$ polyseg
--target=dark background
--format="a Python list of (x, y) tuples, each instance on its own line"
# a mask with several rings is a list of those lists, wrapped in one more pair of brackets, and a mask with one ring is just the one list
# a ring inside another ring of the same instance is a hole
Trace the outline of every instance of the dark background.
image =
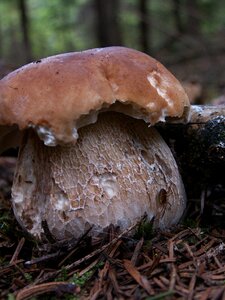
[(205, 0), (0, 0), (0, 73), (1, 77), (10, 71), (33, 60), (63, 52), (78, 51), (89, 48), (113, 45), (121, 45), (134, 48), (145, 52), (156, 58), (164, 64), (190, 89), (192, 101), (207, 102), (214, 98), (223, 95), (225, 87), (225, 1)]

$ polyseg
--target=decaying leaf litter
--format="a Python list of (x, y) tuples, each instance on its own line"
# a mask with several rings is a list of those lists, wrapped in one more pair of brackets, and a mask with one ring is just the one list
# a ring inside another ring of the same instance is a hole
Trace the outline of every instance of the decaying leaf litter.
[(0, 251), (1, 255), (0, 282), (0, 299), (54, 299), (58, 297), (62, 299), (198, 299), (225, 299), (225, 233), (223, 217), (225, 210), (225, 204), (219, 193), (212, 203), (205, 203), (205, 210), (210, 204), (211, 215), (200, 217), (200, 201), (194, 199), (189, 201), (187, 212), (182, 224), (167, 232), (152, 232), (152, 224), (145, 222), (144, 215), (141, 222), (133, 226), (119, 235), (116, 228), (110, 228), (101, 237), (92, 239), (86, 235), (77, 241), (71, 240), (56, 243), (49, 235), (49, 240), (40, 245), (26, 236), (13, 217), (10, 205), (10, 187), (13, 175), (14, 158), (1, 158), (1, 198)]

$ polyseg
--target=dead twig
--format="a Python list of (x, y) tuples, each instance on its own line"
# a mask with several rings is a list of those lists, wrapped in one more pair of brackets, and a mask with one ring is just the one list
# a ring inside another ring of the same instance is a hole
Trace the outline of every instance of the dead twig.
[(16, 249), (10, 261), (10, 265), (11, 264), (17, 260), (20, 252), (25, 242), (25, 238), (23, 237), (22, 237), (18, 244)]
[(68, 272), (69, 271), (76, 267), (84, 262), (85, 262), (95, 256), (101, 253), (106, 249), (110, 247), (110, 246), (114, 244), (119, 240), (125, 235), (129, 233), (131, 231), (136, 227), (137, 227), (140, 222), (143, 221), (144, 218), (141, 219), (143, 220), (140, 220), (134, 224), (129, 227), (129, 228), (125, 230), (111, 241), (105, 245), (104, 244), (101, 248), (97, 249), (88, 255), (69, 265), (65, 266), (65, 268)]
[(43, 294), (50, 293), (48, 292), (53, 292), (57, 295), (59, 296), (65, 293), (76, 294), (80, 293), (80, 288), (75, 285), (71, 283), (63, 282), (49, 282), (51, 283), (46, 283), (25, 288), (21, 290), (17, 293), (16, 300), (23, 300)]
[(152, 293), (151, 285), (150, 284), (148, 280), (145, 276), (141, 275), (139, 271), (133, 266), (132, 262), (128, 260), (124, 260), (124, 266), (127, 271), (135, 280), (138, 284), (146, 290), (149, 295)]

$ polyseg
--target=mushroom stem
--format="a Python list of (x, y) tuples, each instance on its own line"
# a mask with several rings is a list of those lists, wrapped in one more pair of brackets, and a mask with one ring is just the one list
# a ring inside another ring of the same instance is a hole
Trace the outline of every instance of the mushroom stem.
[(96, 235), (111, 224), (119, 227), (124, 230), (146, 214), (149, 220), (154, 219), (154, 227), (165, 228), (177, 223), (185, 209), (185, 193), (176, 163), (170, 150), (156, 130), (147, 126), (143, 121), (133, 119), (118, 113), (105, 113), (100, 115), (96, 123), (79, 129), (79, 138), (76, 144), (72, 143), (62, 146), (50, 147), (44, 146), (33, 130), (29, 130), (24, 136), (19, 155), (12, 192), (13, 207), (18, 220), (31, 234), (40, 239), (44, 233), (43, 222), (47, 222), (48, 227), (52, 235), (58, 239), (73, 237), (77, 238), (93, 225), (92, 235)]

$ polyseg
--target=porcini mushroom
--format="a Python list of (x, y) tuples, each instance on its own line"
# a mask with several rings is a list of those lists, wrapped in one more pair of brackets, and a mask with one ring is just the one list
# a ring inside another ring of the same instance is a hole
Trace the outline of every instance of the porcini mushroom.
[[(157, 131), (147, 124), (152, 125), (169, 117), (179, 118), (189, 106), (189, 101), (181, 85), (169, 71), (154, 59), (138, 51), (122, 47), (110, 47), (57, 55), (29, 64), (9, 74), (0, 81), (0, 121), (2, 132), (2, 146), (11, 133), (9, 129), (12, 125), (12, 133), (23, 132), (12, 191), (12, 202), (15, 215), (22, 226), (35, 237), (40, 239), (44, 233), (43, 222), (47, 223), (48, 229), (56, 239), (78, 237), (93, 225), (92, 234), (97, 234), (111, 224), (118, 226), (123, 230), (139, 219), (146, 213), (149, 220), (154, 219), (154, 227), (165, 228), (178, 222), (185, 208), (185, 194), (183, 184), (176, 163), (170, 150)], [(7, 128), (7, 135), (3, 132)]]

